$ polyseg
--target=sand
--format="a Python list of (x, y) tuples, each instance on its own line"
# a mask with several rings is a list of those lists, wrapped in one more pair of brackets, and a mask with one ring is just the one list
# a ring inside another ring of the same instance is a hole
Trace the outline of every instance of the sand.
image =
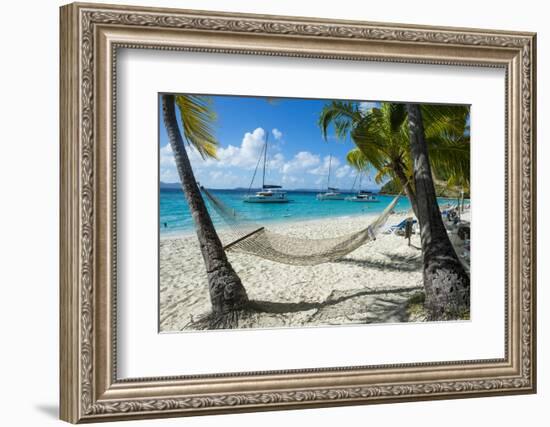
[[(403, 236), (379, 233), (376, 241), (370, 242), (338, 261), (314, 266), (291, 266), (270, 261), (251, 255), (228, 251), (228, 258), (245, 286), (249, 297), (261, 311), (244, 317), (238, 327), (266, 328), (419, 321), (424, 320), (422, 316), (413, 315), (408, 308), (408, 299), (422, 291), (420, 238), (418, 234), (412, 235), (410, 247)], [(160, 331), (165, 332), (183, 331), (195, 328), (192, 324), (210, 312), (210, 305), (206, 275), (196, 236), (190, 234), (160, 239)], [(372, 221), (372, 217), (362, 216), (290, 222), (268, 225), (271, 230), (290, 235), (312, 238), (334, 237), (360, 230)], [(460, 257), (463, 253), (462, 243), (448, 223), (449, 233)], [(388, 224), (398, 224), (404, 215), (395, 215), (389, 218)], [(462, 219), (468, 221), (470, 216), (466, 213)]]

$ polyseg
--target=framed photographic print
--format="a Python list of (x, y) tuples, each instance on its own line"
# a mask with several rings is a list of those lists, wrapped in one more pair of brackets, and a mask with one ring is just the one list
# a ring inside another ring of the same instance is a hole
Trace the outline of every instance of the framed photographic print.
[(536, 247), (535, 118), (535, 34), (527, 33), (89, 4), (73, 4), (61, 7), (61, 418), (72, 423), (83, 422), (526, 393), (536, 391), (535, 290)]

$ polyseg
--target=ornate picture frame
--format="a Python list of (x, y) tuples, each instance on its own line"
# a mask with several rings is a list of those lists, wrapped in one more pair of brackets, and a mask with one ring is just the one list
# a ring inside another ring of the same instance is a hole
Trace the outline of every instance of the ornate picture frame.
[[(535, 127), (536, 61), (536, 34), (489, 30), (446, 28), (360, 22), (76, 3), (61, 7), (61, 28), (60, 133), (61, 137), (60, 272), (60, 352), (61, 418), (71, 423), (298, 408), (529, 393), (536, 392), (536, 131)], [(506, 134), (505, 291), (505, 358), (499, 359), (332, 368), (172, 377), (117, 379), (116, 290), (117, 245), (116, 226), (116, 61), (119, 48), (165, 50), (331, 59), (502, 68), (505, 72)]]

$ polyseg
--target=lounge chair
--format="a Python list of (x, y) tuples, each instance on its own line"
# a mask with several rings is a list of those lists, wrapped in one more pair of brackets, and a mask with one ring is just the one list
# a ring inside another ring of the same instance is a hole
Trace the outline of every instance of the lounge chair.
[[(406, 218), (399, 223), (388, 227), (384, 232), (386, 234), (390, 234), (398, 232), (404, 232), (407, 222), (412, 218)], [(417, 219), (413, 219), (413, 225), (417, 223)]]

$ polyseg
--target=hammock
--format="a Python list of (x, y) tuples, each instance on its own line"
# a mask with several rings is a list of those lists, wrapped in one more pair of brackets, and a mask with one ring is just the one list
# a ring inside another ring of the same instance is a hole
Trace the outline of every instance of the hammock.
[(246, 218), (227, 206), (218, 198), (201, 186), (203, 192), (216, 212), (229, 227), (232, 241), (224, 246), (224, 249), (250, 254), (276, 262), (292, 265), (311, 266), (340, 259), (355, 250), (369, 241), (375, 240), (377, 235), (393, 211), (401, 195), (396, 196), (380, 215), (367, 227), (354, 233), (334, 238), (310, 239), (291, 236), (273, 232)]

